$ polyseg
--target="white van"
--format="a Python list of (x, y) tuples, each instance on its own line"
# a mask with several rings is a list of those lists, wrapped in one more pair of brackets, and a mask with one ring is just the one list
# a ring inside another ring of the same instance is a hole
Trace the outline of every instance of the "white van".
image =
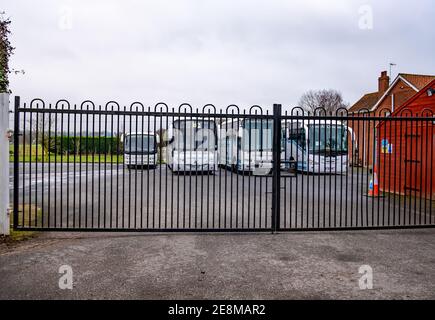
[(169, 143), (167, 149), (167, 161), (169, 169), (175, 172), (201, 172), (214, 173), (217, 169), (217, 129), (216, 122), (212, 120), (197, 118), (190, 118), (188, 119), (182, 119), (174, 120), (168, 131), (168, 135)]
[(157, 134), (150, 132), (131, 132), (125, 134), (122, 138), (123, 143), (124, 147), (124, 164), (129, 168), (136, 167), (141, 166), (139, 167), (155, 168), (157, 165), (157, 157), (159, 138)]
[(221, 124), (219, 128), (219, 164), (229, 169), (242, 173), (249, 173), (262, 175), (267, 174), (272, 170), (272, 151), (273, 123), (273, 119), (229, 119)]
[(352, 129), (339, 121), (331, 120), (283, 120), (282, 125), (284, 132), (281, 159), (296, 161), (297, 170), (307, 172), (329, 174), (341, 174), (346, 172), (348, 167), (348, 135), (353, 141), (353, 134)]

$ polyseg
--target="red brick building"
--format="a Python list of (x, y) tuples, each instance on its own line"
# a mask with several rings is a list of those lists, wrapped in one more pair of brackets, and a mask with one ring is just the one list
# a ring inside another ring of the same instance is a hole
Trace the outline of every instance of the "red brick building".
[(430, 199), (435, 199), (435, 129), (435, 80), (432, 80), (429, 84), (402, 105), (394, 110), (390, 117), (415, 117), (422, 118), (422, 120), (402, 121), (385, 120), (380, 122), (377, 127), (377, 169), (380, 190), (405, 195), (413, 195)]
[[(353, 105), (349, 110), (350, 115), (362, 117), (367, 115), (372, 116), (386, 116), (392, 113), (397, 107), (402, 105), (419, 91), (435, 79), (435, 75), (426, 75), (408, 74), (400, 73), (391, 84), (386, 71), (382, 71), (378, 81), (378, 91), (366, 94)], [(378, 123), (373, 121), (356, 121), (350, 121), (349, 125), (354, 131), (356, 139), (356, 143), (352, 150), (352, 161), (353, 165), (372, 166), (374, 157), (375, 128)]]

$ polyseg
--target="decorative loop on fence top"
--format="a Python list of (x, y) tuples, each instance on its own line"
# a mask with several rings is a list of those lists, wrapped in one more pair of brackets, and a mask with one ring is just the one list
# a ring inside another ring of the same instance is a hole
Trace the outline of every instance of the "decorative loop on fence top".
[[(207, 104), (203, 106), (202, 113), (205, 113), (206, 108), (208, 107), (213, 108), (215, 114), (217, 111), (216, 107), (212, 104)], [(207, 113), (210, 113), (210, 109), (209, 112)]]
[(163, 111), (163, 106), (164, 106), (167, 113), (169, 110), (169, 108), (167, 104), (163, 102), (158, 102), (154, 107), (155, 111), (157, 111), (157, 107), (161, 105), (161, 111)]
[(385, 108), (380, 109), (378, 115), (379, 113), (379, 116), (387, 117), (387, 116), (391, 115), (392, 112), (391, 111), (389, 108), (385, 107)]
[(263, 114), (263, 110), (262, 107), (261, 107), (258, 105), (254, 105), (250, 107), (249, 112), (251, 114), (252, 114), (252, 110), (254, 109), (258, 109), (260, 110), (260, 114)]
[(190, 109), (190, 113), (193, 113), (193, 108), (190, 104), (186, 103), (182, 103), (179, 107), (179, 108), (180, 113), (182, 111), (182, 107), (189, 107)]
[(338, 116), (346, 116), (346, 118), (349, 114), (348, 109), (344, 107), (340, 107), (335, 111), (335, 115)]
[(304, 115), (305, 112), (306, 114), (306, 110), (301, 107), (297, 106), (291, 109), (291, 114), (292, 116), (299, 115)]
[(138, 112), (138, 106), (141, 106), (143, 111), (144, 107), (144, 105), (140, 102), (136, 102), (138, 101), (131, 103), (130, 107), (130, 111), (133, 111), (133, 107), (136, 106), (136, 107), (135, 111)]
[(44, 100), (43, 100), (39, 98), (34, 98), (36, 99), (31, 100), (29, 107), (30, 108), (32, 108), (33, 104), (36, 104), (36, 108), (37, 110), (40, 102), (42, 104), (42, 108), (45, 108), (45, 104)]
[(413, 116), (413, 113), (411, 109), (407, 108), (402, 108), (404, 109), (400, 110), (399, 115), (402, 116)]
[(424, 108), (421, 112), (421, 116), (424, 117), (434, 117), (434, 113), (432, 109), (426, 108)]
[(89, 105), (92, 105), (93, 107), (93, 109), (95, 109), (95, 105), (93, 101), (89, 100), (86, 100), (82, 102), (80, 106), (80, 109), (82, 109), (85, 104), (88, 107), (85, 109), (89, 110)]
[[(118, 103), (115, 101), (110, 101), (106, 103), (105, 108), (107, 112), (108, 107), (111, 105), (117, 106), (117, 111), (119, 111), (119, 107), (120, 107)], [(111, 109), (113, 112), (113, 107)]]
[(237, 110), (237, 114), (241, 113), (240, 112), (240, 110), (238, 106), (234, 104), (230, 104), (232, 105), (228, 105), (226, 108), (225, 112), (228, 113), (229, 109), (232, 108), (236, 108)]
[(70, 105), (69, 101), (68, 101), (64, 99), (60, 99), (62, 100), (58, 100), (55, 105), (55, 109), (58, 109), (58, 105), (62, 105), (61, 106), (62, 111), (64, 108), (65, 103), (67, 105), (67, 109), (70, 109)]
[(328, 114), (327, 115), (327, 110), (323, 107), (318, 107), (313, 110), (313, 115), (316, 116), (322, 116), (321, 111), (323, 111), (323, 116), (327, 116)]

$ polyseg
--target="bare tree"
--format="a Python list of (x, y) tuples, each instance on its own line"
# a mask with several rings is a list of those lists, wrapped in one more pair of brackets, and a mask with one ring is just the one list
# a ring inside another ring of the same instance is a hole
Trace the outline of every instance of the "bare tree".
[(159, 137), (159, 141), (157, 145), (159, 154), (158, 156), (160, 161), (163, 162), (163, 149), (167, 147), (168, 143), (168, 134), (167, 129), (161, 128), (156, 131), (156, 132)]
[[(40, 144), (45, 155), (49, 154), (49, 151), (53, 149), (56, 142), (53, 140), (55, 128), (55, 114), (42, 113), (37, 115), (32, 113), (31, 117), (31, 121), (29, 118), (26, 122), (29, 124), (32, 135), (32, 141), (29, 143), (36, 144)], [(51, 134), (51, 139), (49, 138)]]
[[(311, 90), (303, 94), (299, 101), (299, 106), (312, 114), (318, 108), (324, 108), (327, 114), (333, 114), (340, 108), (348, 108), (349, 104), (343, 101), (341, 93), (336, 90), (331, 89), (327, 90), (316, 90), (318, 91)], [(317, 112), (323, 112), (318, 110)]]

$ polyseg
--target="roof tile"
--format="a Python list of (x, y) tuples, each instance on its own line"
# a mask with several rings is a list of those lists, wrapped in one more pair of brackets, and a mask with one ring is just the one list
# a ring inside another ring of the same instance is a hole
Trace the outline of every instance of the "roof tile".
[[(375, 92), (366, 94), (352, 106), (349, 110), (349, 112), (357, 112), (363, 109), (372, 109), (383, 95), (383, 93), (379, 92)], [(398, 75), (416, 87), (418, 91), (419, 91), (426, 86), (433, 80), (435, 79), (435, 75), (428, 75), (412, 74), (400, 73)]]
[(423, 88), (433, 80), (435, 79), (435, 75), (425, 75), (411, 74), (407, 74), (401, 73), (399, 75), (412, 84), (419, 90)]
[(376, 103), (379, 99), (381, 97), (382, 93), (376, 92), (372, 92), (374, 93), (370, 93), (366, 94), (352, 106), (349, 110), (349, 112), (357, 112), (363, 109), (367, 109), (370, 110)]

